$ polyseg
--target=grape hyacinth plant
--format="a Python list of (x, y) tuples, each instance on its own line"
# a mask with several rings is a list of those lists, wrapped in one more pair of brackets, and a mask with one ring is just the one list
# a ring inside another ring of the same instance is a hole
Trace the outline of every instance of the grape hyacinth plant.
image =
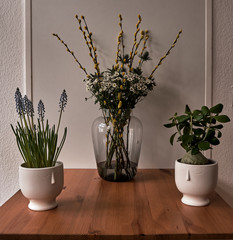
[(143, 64), (151, 59), (147, 47), (149, 36), (149, 30), (142, 30), (140, 27), (142, 19), (139, 14), (136, 26), (136, 30), (134, 34), (132, 47), (126, 51), (125, 42), (125, 34), (123, 30), (123, 18), (119, 13), (119, 23), (120, 31), (117, 40), (117, 47), (115, 61), (111, 68), (101, 71), (96, 47), (93, 41), (93, 35), (88, 26), (84, 16), (75, 16), (84, 39), (94, 66), (94, 73), (88, 73), (86, 69), (77, 58), (75, 54), (61, 38), (58, 34), (52, 33), (66, 48), (67, 52), (71, 54), (80, 69), (85, 73), (86, 77), (84, 80), (87, 89), (96, 102), (100, 105), (108, 130), (106, 134), (106, 163), (105, 165), (108, 169), (113, 167), (112, 161), (115, 161), (115, 178), (121, 175), (123, 169), (130, 165), (130, 161), (128, 148), (130, 116), (131, 111), (139, 101), (143, 100), (147, 95), (156, 85), (153, 75), (157, 69), (175, 46), (183, 30), (179, 31), (171, 46), (163, 57), (159, 61), (148, 76), (143, 75)]
[(67, 95), (64, 89), (61, 95), (59, 105), (59, 117), (57, 129), (54, 124), (51, 128), (49, 125), (48, 120), (45, 120), (45, 109), (44, 104), (41, 99), (38, 104), (38, 113), (37, 126), (34, 122), (34, 109), (32, 101), (27, 98), (26, 94), (23, 98), (20, 91), (18, 87), (15, 93), (16, 111), (18, 113), (19, 119), (15, 127), (15, 129), (11, 123), (11, 127), (16, 137), (17, 145), (25, 163), (25, 166), (29, 168), (41, 168), (50, 167), (55, 165), (57, 160), (65, 141), (67, 134), (67, 127), (65, 127), (63, 136), (61, 140), (60, 145), (58, 147), (58, 135), (62, 114), (67, 104)]

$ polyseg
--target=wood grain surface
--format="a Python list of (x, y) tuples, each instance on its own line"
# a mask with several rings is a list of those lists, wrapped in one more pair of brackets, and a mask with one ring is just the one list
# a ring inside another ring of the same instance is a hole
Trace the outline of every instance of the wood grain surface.
[(65, 172), (65, 180), (64, 189), (57, 199), (58, 203), (58, 207), (53, 210), (41, 212), (34, 212), (27, 208), (28, 200), (23, 197), (20, 191), (16, 193), (13, 197), (0, 208), (0, 240), (12, 239), (33, 240), (66, 240), (81, 239), (114, 240), (141, 239), (145, 240), (162, 239), (233, 239), (233, 210), (215, 192), (210, 196), (211, 200), (211, 204), (204, 207), (193, 207), (182, 204), (180, 200), (181, 196), (176, 187), (174, 181), (174, 170), (139, 170), (134, 180), (129, 182), (120, 183), (108, 182), (101, 179), (96, 170), (67, 169)]

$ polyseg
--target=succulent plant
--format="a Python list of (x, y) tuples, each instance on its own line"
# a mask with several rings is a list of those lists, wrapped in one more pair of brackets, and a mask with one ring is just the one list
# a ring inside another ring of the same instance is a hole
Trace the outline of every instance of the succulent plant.
[(185, 110), (185, 114), (181, 115), (174, 114), (174, 116), (169, 119), (171, 122), (164, 125), (167, 128), (171, 128), (175, 127), (176, 131), (170, 138), (170, 142), (173, 146), (174, 139), (178, 134), (177, 142), (181, 142), (180, 144), (187, 152), (181, 160), (182, 163), (193, 164), (208, 164), (208, 159), (201, 152), (210, 149), (214, 146), (220, 144), (220, 139), (222, 135), (220, 130), (224, 127), (222, 123), (226, 123), (230, 121), (229, 116), (220, 114), (223, 109), (223, 104), (218, 104), (210, 108), (206, 106), (202, 106), (200, 110), (191, 111), (190, 107), (186, 104)]

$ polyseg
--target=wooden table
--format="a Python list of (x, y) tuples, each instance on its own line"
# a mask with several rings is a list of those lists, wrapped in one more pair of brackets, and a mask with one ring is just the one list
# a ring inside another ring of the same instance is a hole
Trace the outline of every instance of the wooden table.
[(215, 192), (211, 196), (211, 205), (204, 207), (195, 207), (187, 206), (181, 203), (181, 195), (176, 188), (174, 181), (174, 174), (173, 170), (139, 170), (134, 180), (130, 182), (120, 183), (107, 182), (101, 179), (98, 175), (96, 170), (70, 170), (65, 170), (65, 180), (64, 189), (58, 198), (58, 208), (49, 211), (41, 212), (36, 212), (32, 211), (27, 208), (28, 200), (23, 197), (20, 191), (16, 193), (13, 197), (0, 208), (0, 240), (10, 239), (35, 240), (33, 239), (48, 240), (98, 239), (105, 240), (113, 240), (141, 239), (145, 240), (160, 239), (233, 239), (233, 210)]

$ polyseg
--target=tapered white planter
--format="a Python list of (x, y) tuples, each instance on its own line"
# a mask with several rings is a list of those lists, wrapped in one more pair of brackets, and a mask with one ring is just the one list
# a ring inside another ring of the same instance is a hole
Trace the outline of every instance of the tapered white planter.
[(27, 168), (23, 166), (26, 164), (22, 164), (19, 168), (19, 182), (22, 193), (25, 197), (29, 199), (29, 203), (28, 205), (29, 209), (36, 211), (43, 211), (51, 209), (57, 207), (56, 197), (59, 195), (63, 188), (64, 179), (63, 166), (63, 162), (57, 162), (54, 167), (42, 168)]
[(204, 206), (209, 204), (209, 200), (208, 195), (213, 192), (217, 184), (218, 174), (218, 163), (210, 159), (210, 164), (206, 165), (194, 165), (181, 163), (179, 160), (176, 160), (175, 165), (175, 179), (176, 185), (178, 189), (183, 195), (181, 201), (185, 204), (193, 206)]

